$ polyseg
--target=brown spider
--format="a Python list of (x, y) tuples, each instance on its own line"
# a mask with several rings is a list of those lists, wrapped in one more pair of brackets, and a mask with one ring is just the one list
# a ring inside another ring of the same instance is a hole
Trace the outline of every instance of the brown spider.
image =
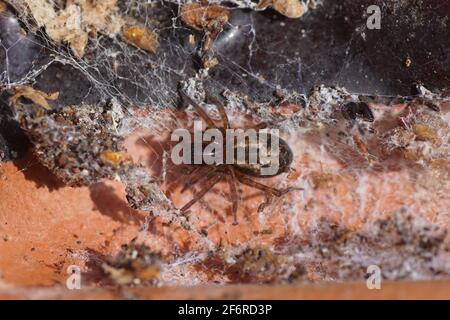
[[(180, 210), (183, 214), (197, 202), (221, 180), (225, 178), (228, 182), (230, 188), (233, 216), (234, 220), (233, 224), (237, 225), (237, 214), (239, 198), (236, 180), (243, 184), (263, 191), (268, 196), (280, 197), (291, 190), (300, 188), (289, 188), (281, 190), (267, 186), (251, 179), (250, 176), (261, 178), (264, 177), (272, 177), (288, 171), (293, 160), (293, 154), (290, 148), (286, 142), (280, 138), (276, 137), (279, 141), (278, 153), (275, 157), (278, 164), (278, 171), (270, 175), (261, 175), (261, 169), (267, 164), (261, 164), (259, 156), (256, 164), (250, 163), (248, 153), (250, 149), (247, 144), (251, 143), (246, 139), (245, 158), (245, 163), (236, 161), (232, 164), (220, 164), (208, 165), (204, 163), (196, 165), (189, 165), (194, 167), (183, 187), (181, 193), (201, 181), (206, 181), (202, 189), (195, 195), (193, 199), (183, 206)], [(196, 112), (207, 124), (207, 129), (212, 128), (217, 129), (224, 133), (231, 128), (227, 114), (222, 104), (215, 98), (209, 96), (208, 100), (217, 106), (223, 125), (219, 128), (203, 109), (200, 105), (183, 92), (181, 92), (184, 101), (193, 106)], [(256, 130), (258, 137), (261, 130), (267, 127), (266, 123), (261, 123), (251, 128)], [(269, 146), (275, 137), (274, 135), (267, 133), (268, 137), (267, 139)], [(222, 146), (226, 148), (224, 141)]]

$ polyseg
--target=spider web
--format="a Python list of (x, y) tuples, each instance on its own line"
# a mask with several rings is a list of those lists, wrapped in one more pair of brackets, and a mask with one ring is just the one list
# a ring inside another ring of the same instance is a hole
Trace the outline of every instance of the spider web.
[[(28, 15), (17, 18), (10, 10), (1, 14), (2, 23), (0, 59), (2, 63), (0, 78), (3, 89), (26, 83), (46, 92), (61, 92), (55, 106), (94, 104), (110, 101), (117, 103), (126, 115), (117, 131), (125, 136), (138, 127), (145, 127), (159, 133), (167, 131), (172, 124), (164, 121), (165, 114), (159, 110), (167, 110), (170, 115), (180, 103), (178, 89), (182, 88), (202, 102), (206, 90), (212, 94), (226, 96), (229, 109), (249, 109), (243, 102), (245, 96), (265, 107), (269, 102), (276, 103), (273, 92), (278, 89), (287, 91), (283, 101), (303, 102), (310, 88), (321, 84), (346, 87), (350, 95), (387, 94), (409, 87), (411, 83), (402, 82), (398, 87), (382, 78), (374, 57), (367, 51), (375, 48), (369, 38), (379, 41), (379, 35), (368, 30), (365, 23), (367, 16), (361, 8), (370, 2), (361, 1), (342, 6), (332, 1), (315, 1), (316, 8), (308, 12), (300, 19), (287, 19), (274, 11), (254, 12), (256, 2), (248, 0), (210, 1), (209, 5), (222, 4), (232, 12), (230, 20), (214, 42), (211, 50), (220, 62), (209, 71), (202, 69), (199, 60), (199, 48), (206, 35), (202, 32), (194, 30), (181, 21), (181, 7), (186, 1), (166, 1), (120, 0), (117, 4), (121, 16), (133, 19), (158, 35), (160, 45), (156, 53), (152, 54), (128, 44), (119, 36), (99, 33), (89, 38), (83, 59), (75, 57), (69, 46), (51, 40), (42, 28), (37, 28)], [(409, 1), (375, 1), (385, 10), (403, 13)], [(400, 65), (404, 58), (395, 46), (382, 46)], [(145, 119), (136, 115), (136, 106), (153, 110)], [(385, 34), (399, 27), (387, 19)], [(52, 1), (55, 9), (64, 9), (64, 1)], [(420, 16), (416, 26), (429, 26), (425, 20), (426, 16)], [(267, 111), (251, 109), (267, 120)], [(420, 72), (429, 67), (430, 63), (417, 64)], [(8, 1), (17, 9), (22, 1)], [(446, 4), (437, 4), (437, 9), (446, 10)], [(448, 68), (445, 61), (436, 68)], [(416, 19), (419, 14), (415, 9), (413, 13)], [(194, 36), (194, 43), (190, 42), (190, 36)]]
[[(179, 104), (178, 91), (181, 87), (202, 102), (206, 90), (214, 95), (225, 95), (228, 100), (228, 107), (246, 109), (242, 97), (246, 95), (253, 101), (261, 102), (263, 106), (275, 101), (272, 93), (278, 89), (287, 91), (283, 101), (304, 101), (310, 88), (328, 81), (327, 85), (349, 87), (348, 91), (354, 96), (377, 93), (390, 93), (389, 83), (380, 80), (370, 56), (362, 45), (371, 35), (365, 24), (367, 16), (361, 8), (367, 1), (347, 5), (348, 9), (342, 12), (342, 6), (331, 1), (315, 1), (316, 9), (306, 13), (301, 19), (288, 19), (270, 10), (262, 13), (253, 11), (257, 2), (248, 0), (220, 1), (210, 1), (209, 5), (222, 4), (232, 12), (231, 18), (211, 48), (220, 63), (207, 72), (199, 62), (199, 47), (205, 36), (203, 32), (194, 30), (181, 21), (181, 7), (186, 1), (165, 1), (121, 0), (117, 3), (121, 17), (133, 18), (140, 24), (158, 35), (160, 45), (156, 53), (152, 54), (128, 44), (120, 36), (98, 33), (96, 37), (90, 36), (83, 59), (77, 58), (68, 46), (51, 40), (42, 28), (37, 28), (29, 17), (23, 16), (19, 20), (10, 12), (2, 13), (3, 24), (8, 28), (3, 28), (0, 57), (4, 61), (0, 79), (3, 86), (7, 88), (22, 84), (32, 84), (38, 89), (48, 92), (60, 91), (60, 96), (56, 106), (90, 104), (96, 104), (106, 101), (116, 101), (127, 115), (118, 129), (121, 135), (127, 135), (138, 127), (145, 127), (159, 133), (169, 130), (170, 124), (164, 121), (165, 113), (151, 112), (147, 119), (135, 115), (134, 107), (148, 108), (152, 110), (170, 110)], [(382, 8), (403, 12), (408, 2), (378, 2)], [(388, 54), (401, 62), (403, 57), (388, 46)], [(64, 1), (53, 1), (55, 9), (64, 10)], [(16, 9), (22, 1), (9, 1)], [(396, 26), (387, 21), (386, 27), (393, 30)], [(258, 111), (259, 116), (267, 117), (267, 112)], [(195, 37), (194, 44), (189, 41), (190, 35)], [(423, 17), (417, 24), (426, 25)], [(333, 30), (337, 26), (341, 26), (342, 30)], [(442, 3), (438, 8), (446, 9)]]
[[(60, 104), (95, 103), (99, 101), (115, 98), (125, 106), (132, 105), (149, 106), (156, 109), (179, 105), (178, 91), (179, 83), (193, 77), (202, 80), (207, 90), (219, 95), (226, 90), (239, 91), (260, 102), (272, 100), (275, 89), (287, 89), (289, 98), (294, 101), (317, 85), (340, 86), (355, 94), (408, 95), (413, 79), (418, 81), (422, 78), (409, 71), (406, 80), (395, 86), (386, 75), (385, 70), (377, 71), (381, 66), (375, 57), (382, 48), (399, 66), (403, 63), (409, 48), (399, 52), (394, 39), (379, 48), (373, 43), (381, 39), (380, 32), (372, 32), (366, 28), (367, 13), (360, 9), (370, 2), (362, 1), (347, 5), (348, 9), (343, 10), (341, 5), (330, 1), (316, 1), (316, 9), (309, 11), (300, 19), (287, 19), (273, 11), (267, 10), (262, 13), (248, 10), (254, 9), (256, 3), (250, 0), (238, 1), (210, 1), (210, 4), (220, 3), (231, 10), (232, 15), (224, 30), (214, 42), (212, 49), (220, 64), (205, 73), (199, 63), (199, 45), (205, 36), (203, 32), (194, 30), (181, 22), (180, 11), (184, 1), (161, 1), (119, 0), (118, 5), (121, 16), (134, 19), (159, 36), (160, 47), (154, 55), (127, 44), (121, 37), (102, 34), (90, 38), (83, 59), (76, 58), (68, 47), (51, 41), (42, 30), (34, 27), (31, 20), (11, 21), (5, 34), (7, 40), (2, 41), (1, 59), (4, 63), (0, 78), (2, 83), (8, 86), (27, 83), (36, 83), (37, 87), (47, 91), (59, 89), (62, 80), (65, 90), (61, 90)], [(376, 1), (384, 11), (391, 9), (404, 19), (408, 1)], [(423, 62), (415, 61), (421, 74), (447, 50), (445, 40), (436, 55)], [(399, 27), (386, 18), (384, 34), (389, 34)], [(438, 28), (425, 21), (425, 14), (418, 19), (417, 26)], [(26, 37), (13, 36), (20, 33), (19, 28), (25, 23), (29, 32)], [(441, 71), (448, 71), (448, 60), (438, 66)], [(446, 4), (438, 4), (433, 10), (446, 10)], [(64, 79), (54, 79), (59, 70), (64, 73)], [(189, 35), (195, 35), (195, 44), (189, 43)], [(441, 86), (448, 86), (448, 75), (443, 75), (447, 83), (441, 81)], [(55, 7), (64, 8), (63, 2), (55, 1)], [(430, 45), (424, 51), (435, 49)], [(397, 76), (398, 66), (392, 73)], [(418, 13), (414, 11), (412, 16), (417, 18)], [(21, 1), (9, 1), (13, 4)], [(431, 87), (440, 87), (432, 83)], [(411, 22), (411, 17), (404, 24)]]

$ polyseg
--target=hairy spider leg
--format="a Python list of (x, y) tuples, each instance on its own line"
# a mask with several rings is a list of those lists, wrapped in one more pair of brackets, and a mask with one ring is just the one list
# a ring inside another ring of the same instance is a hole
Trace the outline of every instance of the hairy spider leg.
[(181, 192), (185, 192), (186, 190), (200, 181), (204, 178), (208, 177), (210, 174), (216, 170), (216, 166), (200, 166), (194, 170), (189, 176), (181, 191)]
[(216, 128), (216, 126), (214, 122), (203, 109), (203, 108), (190, 97), (187, 94), (182, 91), (181, 90), (181, 94), (186, 101), (191, 105), (193, 106), (195, 110), (202, 119), (207, 123), (208, 127)]
[(281, 190), (267, 186), (251, 179), (242, 174), (236, 173), (237, 178), (241, 183), (255, 188), (269, 193), (275, 196), (279, 197), (288, 192), (292, 190), (288, 189)]
[(267, 195), (266, 193), (266, 197), (265, 201), (258, 206), (258, 211), (257, 211), (258, 213), (263, 212), (266, 207), (272, 203), (273, 197), (271, 195)]
[(208, 95), (207, 98), (207, 100), (217, 106), (217, 107), (223, 123), (223, 127), (226, 129), (229, 129), (230, 127), (230, 123), (224, 107), (222, 103), (216, 98)]
[(223, 173), (220, 173), (215, 176), (214, 175), (210, 181), (206, 184), (204, 186), (200, 191), (199, 193), (194, 196), (195, 197), (180, 209), (181, 212), (185, 212), (193, 205), (203, 197), (207, 192), (211, 190), (211, 188), (223, 178)]
[(218, 104), (220, 105), (217, 105), (220, 115), (222, 119), (223, 123), (225, 129), (229, 129), (230, 127), (230, 125), (229, 120), (223, 105), (222, 104)]
[[(171, 193), (182, 179), (186, 178), (186, 176), (189, 177), (199, 171), (203, 167), (198, 167), (190, 168), (188, 167), (189, 172), (182, 172), (183, 174), (178, 176), (178, 177), (167, 186), (166, 187), (166, 191), (164, 192), (171, 194)], [(183, 171), (183, 169), (180, 170)]]
[(236, 185), (236, 176), (232, 167), (228, 166), (227, 168), (229, 175), (227, 175), (227, 179), (230, 187), (230, 191), (232, 204), (233, 220), (234, 218), (233, 224), (236, 225), (238, 224), (237, 219), (237, 213), (239, 198)]
[(252, 127), (252, 129), (255, 129), (256, 131), (267, 128), (268, 126), (268, 124), (264, 122), (260, 123)]

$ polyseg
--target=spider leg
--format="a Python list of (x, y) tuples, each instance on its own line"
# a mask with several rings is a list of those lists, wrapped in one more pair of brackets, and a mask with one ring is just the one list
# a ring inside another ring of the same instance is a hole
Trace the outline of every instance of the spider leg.
[(258, 213), (259, 213), (263, 212), (266, 207), (272, 203), (273, 197), (269, 196), (266, 195), (266, 198), (264, 202), (259, 205), (258, 209)]
[(236, 225), (238, 224), (237, 219), (237, 213), (239, 198), (236, 185), (236, 176), (233, 169), (234, 168), (228, 167), (228, 171), (229, 175), (227, 177), (230, 188), (231, 197), (232, 203), (233, 218), (234, 220), (233, 224)]
[(264, 129), (268, 127), (268, 124), (264, 122), (263, 122), (261, 123), (260, 123), (252, 127), (252, 129), (254, 129), (258, 131), (259, 130)]
[(181, 191), (182, 193), (186, 191), (189, 188), (197, 183), (201, 180), (207, 177), (213, 172), (216, 170), (216, 166), (209, 166), (205, 167), (199, 166), (201, 167), (196, 168), (189, 176)]
[(220, 105), (217, 105), (220, 115), (221, 116), (224, 127), (226, 129), (230, 128), (230, 125), (229, 120), (223, 105), (222, 104), (218, 104)]
[(244, 176), (241, 176), (237, 175), (237, 179), (243, 184), (250, 186), (276, 196), (279, 197), (283, 194), (280, 190), (267, 186)]
[(201, 169), (201, 167), (195, 167), (189, 172), (184, 172), (182, 168), (180, 170), (182, 173), (183, 174), (178, 176), (165, 187), (166, 191), (164, 192), (168, 192), (170, 193), (174, 190), (176, 186), (186, 175), (189, 176), (193, 175)]
[(226, 129), (230, 128), (230, 123), (224, 107), (222, 103), (216, 98), (212, 96), (208, 96), (207, 99), (209, 101), (216, 105), (217, 107), (223, 123), (223, 127)]
[(223, 178), (223, 173), (220, 173), (215, 176), (201, 189), (199, 193), (194, 196), (195, 197), (180, 209), (181, 212), (185, 212), (193, 205), (203, 197), (207, 192), (211, 190), (211, 188)]
[(268, 193), (275, 196), (280, 197), (286, 193), (292, 190), (292, 188), (281, 190), (267, 186), (251, 179), (241, 174), (236, 174), (238, 180), (243, 184), (250, 186)]
[(195, 110), (202, 119), (207, 123), (208, 127), (212, 127), (215, 128), (216, 126), (214, 122), (203, 109), (203, 108), (190, 97), (185, 93), (182, 91), (180, 91), (183, 98), (188, 103), (193, 106)]

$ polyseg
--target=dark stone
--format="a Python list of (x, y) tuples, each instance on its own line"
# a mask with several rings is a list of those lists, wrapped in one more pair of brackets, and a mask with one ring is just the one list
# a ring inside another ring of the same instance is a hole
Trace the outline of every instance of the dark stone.
[(18, 123), (14, 119), (12, 111), (9, 106), (5, 101), (4, 94), (0, 98), (0, 161), (4, 161), (13, 160), (22, 157), (30, 147), (30, 144), (27, 137), (25, 136)]
[(368, 104), (364, 102), (349, 102), (341, 106), (341, 110), (344, 117), (345, 118), (349, 120), (355, 120), (356, 118), (360, 118), (364, 120), (364, 121), (373, 122), (375, 119), (373, 114)]

